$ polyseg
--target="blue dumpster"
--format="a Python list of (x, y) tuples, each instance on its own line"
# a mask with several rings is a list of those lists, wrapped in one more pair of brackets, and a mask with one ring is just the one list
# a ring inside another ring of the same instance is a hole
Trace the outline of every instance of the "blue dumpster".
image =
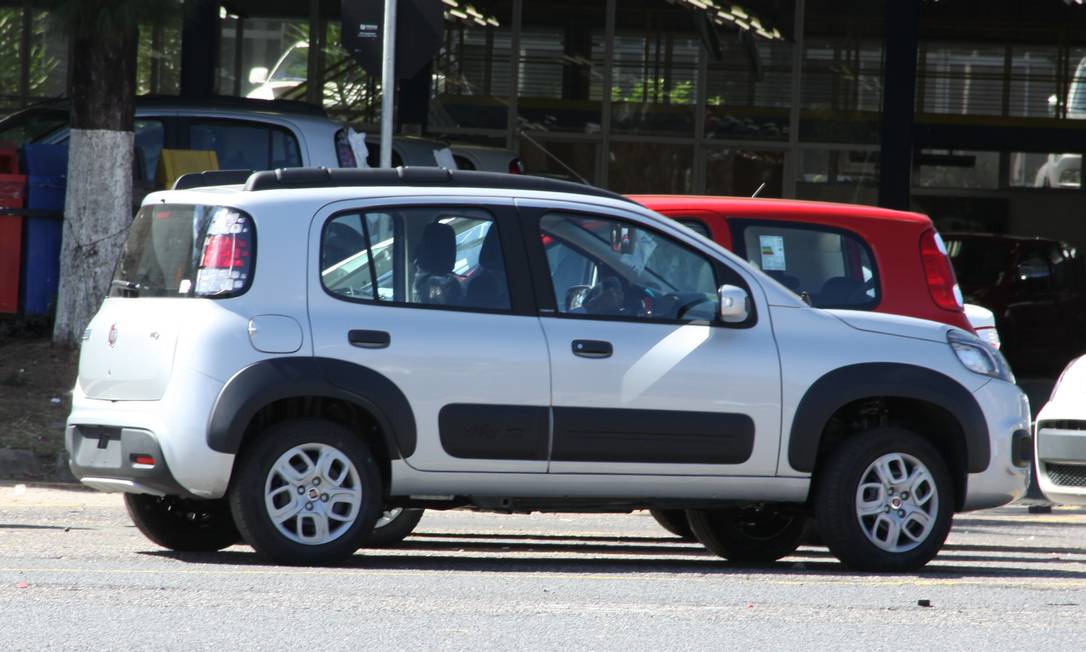
[(26, 208), (31, 212), (26, 219), (23, 252), (22, 295), (24, 313), (39, 315), (46, 314), (54, 307), (59, 281), (59, 265), (68, 157), (68, 145), (27, 144), (23, 148), (23, 159), (27, 180)]

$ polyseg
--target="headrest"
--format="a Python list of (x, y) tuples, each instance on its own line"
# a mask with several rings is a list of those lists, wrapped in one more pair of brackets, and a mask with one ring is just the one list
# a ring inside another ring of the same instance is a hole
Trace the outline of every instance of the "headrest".
[(423, 232), (421, 241), (416, 251), (415, 264), (421, 272), (433, 274), (444, 274), (452, 272), (455, 261), (456, 250), (455, 233), (452, 226), (435, 221), (426, 225)]
[(490, 269), (502, 269), (503, 263), (500, 240), (498, 232), (498, 228), (496, 224), (491, 224), (481, 246), (478, 262), (483, 268)]

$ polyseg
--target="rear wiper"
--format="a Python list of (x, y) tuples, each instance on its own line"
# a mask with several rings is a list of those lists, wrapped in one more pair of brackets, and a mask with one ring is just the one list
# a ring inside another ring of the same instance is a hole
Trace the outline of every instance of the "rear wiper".
[(113, 280), (111, 283), (111, 287), (116, 288), (120, 288), (134, 297), (139, 297), (139, 285), (133, 282), (124, 280)]

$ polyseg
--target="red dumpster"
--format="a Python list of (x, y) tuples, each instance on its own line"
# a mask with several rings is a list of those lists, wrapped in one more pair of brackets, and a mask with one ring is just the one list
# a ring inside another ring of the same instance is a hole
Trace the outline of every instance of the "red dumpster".
[(18, 311), (18, 298), (19, 294), (23, 229), (24, 219), (22, 215), (3, 214), (2, 209), (23, 208), (26, 189), (26, 179), (25, 175), (9, 174), (0, 174), (0, 313), (14, 313)]

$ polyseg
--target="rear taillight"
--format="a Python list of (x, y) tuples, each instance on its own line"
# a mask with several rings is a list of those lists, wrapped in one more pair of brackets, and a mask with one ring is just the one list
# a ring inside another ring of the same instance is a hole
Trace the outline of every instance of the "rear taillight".
[(920, 244), (921, 257), (929, 291), (936, 305), (946, 310), (957, 311), (963, 311), (963, 298), (959, 287), (944, 244), (940, 235), (933, 229), (929, 229), (922, 234)]
[(509, 161), (508, 167), (508, 172), (511, 174), (525, 174), (525, 169), (523, 164), (519, 158), (514, 158)]
[(228, 209), (219, 209), (211, 219), (204, 242), (196, 279), (195, 296), (223, 298), (240, 294), (248, 287), (252, 275), (255, 250), (255, 240), (252, 222), (247, 215)]
[(338, 163), (340, 167), (352, 168), (357, 167), (357, 161), (349, 141), (347, 129), (340, 129), (335, 135), (335, 147)]

